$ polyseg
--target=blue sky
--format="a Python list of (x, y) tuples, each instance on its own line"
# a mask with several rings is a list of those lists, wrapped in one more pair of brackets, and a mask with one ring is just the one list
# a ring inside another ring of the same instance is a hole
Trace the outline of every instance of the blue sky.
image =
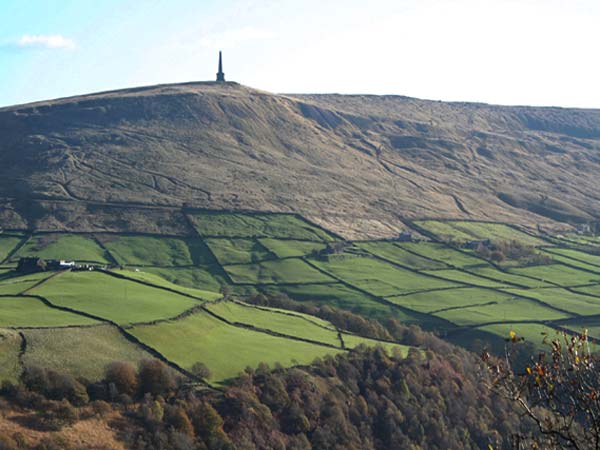
[(272, 92), (321, 92), (395, 94), (434, 99), (498, 103), (592, 107), (600, 107), (600, 65), (597, 46), (600, 41), (600, 2), (596, 0), (270, 0), (247, 0), (0, 0), (0, 106), (140, 85), (214, 79), (218, 49), (224, 50), (226, 78)]

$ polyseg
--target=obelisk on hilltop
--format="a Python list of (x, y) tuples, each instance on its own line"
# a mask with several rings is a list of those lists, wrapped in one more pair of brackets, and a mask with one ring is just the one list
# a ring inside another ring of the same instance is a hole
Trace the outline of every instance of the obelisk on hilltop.
[(216, 75), (216, 81), (219, 82), (225, 82), (225, 75), (223, 71), (222, 62), (222, 53), (223, 52), (219, 51), (219, 58), (218, 71)]

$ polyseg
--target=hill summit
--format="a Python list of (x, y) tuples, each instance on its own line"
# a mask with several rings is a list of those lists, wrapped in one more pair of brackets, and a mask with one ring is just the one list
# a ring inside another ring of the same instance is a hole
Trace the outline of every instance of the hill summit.
[[(161, 211), (194, 208), (296, 212), (349, 238), (388, 237), (398, 234), (413, 218), (453, 218), (504, 221), (530, 226), (598, 220), (600, 198), (597, 192), (597, 175), (600, 171), (600, 110), (495, 106), (482, 104), (436, 102), (396, 96), (340, 95), (276, 95), (229, 82), (201, 82), (128, 89), (9, 107), (0, 109), (0, 223), (7, 228), (14, 228), (128, 231), (146, 220), (134, 215), (136, 209), (155, 212), (155, 228), (178, 228), (161, 220)], [(119, 215), (107, 210), (111, 208), (127, 211)]]

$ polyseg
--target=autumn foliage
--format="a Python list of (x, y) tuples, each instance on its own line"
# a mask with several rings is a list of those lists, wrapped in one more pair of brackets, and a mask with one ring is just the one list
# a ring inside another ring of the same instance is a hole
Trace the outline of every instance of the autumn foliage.
[(521, 345), (522, 340), (512, 331), (508, 339), (509, 343), (505, 357), (501, 359), (494, 358), (486, 353), (482, 354), (486, 369), (485, 378), (491, 391), (513, 402), (519, 409), (522, 415), (533, 421), (537, 427), (530, 433), (514, 435), (515, 448), (559, 448), (596, 449), (600, 447), (600, 361), (585, 329), (581, 335), (572, 335), (565, 332), (557, 332), (555, 337), (546, 336), (545, 341), (549, 350), (538, 354), (524, 367), (519, 370), (512, 369), (511, 357), (515, 348)]

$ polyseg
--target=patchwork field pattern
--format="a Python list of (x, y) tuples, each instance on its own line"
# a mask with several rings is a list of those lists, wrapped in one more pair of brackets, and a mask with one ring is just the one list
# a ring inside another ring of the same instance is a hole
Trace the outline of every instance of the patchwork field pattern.
[(155, 325), (143, 325), (134, 327), (131, 331), (135, 336), (158, 350), (170, 360), (187, 369), (191, 369), (196, 362), (204, 362), (211, 370), (213, 380), (224, 380), (235, 376), (247, 366), (256, 366), (259, 361), (269, 364), (279, 363), (285, 366), (311, 363), (315, 358), (343, 351), (341, 347), (337, 349), (326, 346), (281, 337), (245, 328), (232, 326), (204, 312), (200, 312), (177, 321), (160, 323)]
[[(206, 364), (212, 373), (208, 381), (218, 384), (261, 362), (286, 366), (310, 363), (314, 358), (349, 351), (360, 344), (383, 345), (386, 349), (407, 353), (405, 347), (348, 333), (317, 317), (246, 304), (243, 297), (256, 294), (285, 295), (309, 305), (338, 307), (382, 322), (394, 318), (406, 324), (415, 324), (461, 342), (477, 338), (500, 343), (511, 329), (539, 346), (544, 333), (588, 327), (593, 338), (600, 336), (600, 256), (580, 245), (571, 247), (563, 241), (551, 241), (505, 224), (425, 220), (416, 222), (433, 240), (417, 242), (382, 241), (340, 242), (338, 237), (293, 214), (197, 212), (187, 215), (197, 234), (185, 237), (133, 234), (19, 233), (0, 235), (0, 256), (6, 262), (0, 272), (0, 379), (15, 379), (26, 365), (46, 365), (98, 380), (106, 363), (121, 359), (135, 361), (156, 356), (186, 376), (197, 361)], [(552, 264), (502, 267), (483, 259), (459, 242), (484, 240), (517, 241), (553, 256)], [(46, 272), (24, 275), (9, 267), (7, 260), (14, 266), (23, 255), (88, 262), (111, 268), (92, 271)]]
[(33, 256), (37, 256), (44, 259), (58, 259), (73, 260), (83, 262), (93, 262), (107, 265), (110, 261), (106, 252), (93, 237), (80, 235), (70, 234), (49, 233), (32, 236), (12, 257), (11, 260), (16, 260), (21, 257)]

